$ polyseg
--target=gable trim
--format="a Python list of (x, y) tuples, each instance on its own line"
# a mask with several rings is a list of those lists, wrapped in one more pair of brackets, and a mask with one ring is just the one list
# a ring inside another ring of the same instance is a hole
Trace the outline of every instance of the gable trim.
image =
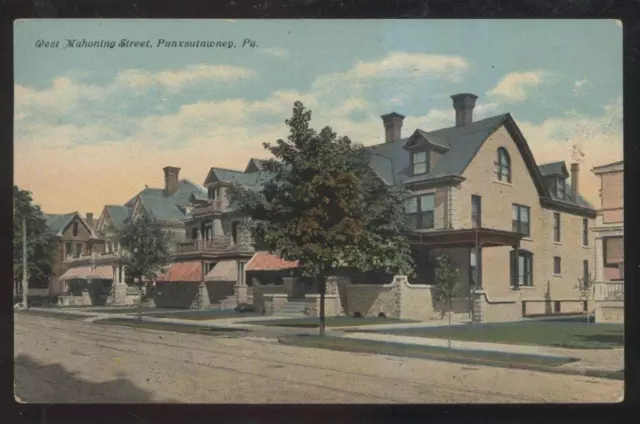
[(76, 212), (74, 214), (67, 222), (62, 228), (59, 233), (60, 235), (64, 234), (64, 233), (74, 221), (77, 218), (80, 222), (85, 228), (88, 232), (90, 236), (90, 238), (96, 238), (94, 232), (85, 221), (79, 214), (80, 213)]
[[(425, 136), (425, 133), (419, 130), (415, 130), (413, 134), (409, 138), (405, 144), (403, 149), (411, 151), (414, 150), (419, 150), (420, 148), (424, 148), (435, 151), (439, 153), (446, 153), (449, 149), (448, 147), (432, 142)], [(424, 140), (424, 145), (418, 144), (419, 140)]]

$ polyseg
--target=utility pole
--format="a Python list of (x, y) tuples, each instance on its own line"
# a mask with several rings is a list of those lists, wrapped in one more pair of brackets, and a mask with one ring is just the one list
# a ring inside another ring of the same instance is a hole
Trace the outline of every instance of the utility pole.
[(27, 262), (27, 240), (26, 221), (26, 217), (23, 217), (22, 223), (23, 231), (23, 279), (22, 283), (23, 295), (23, 307), (26, 309), (28, 306), (28, 285)]

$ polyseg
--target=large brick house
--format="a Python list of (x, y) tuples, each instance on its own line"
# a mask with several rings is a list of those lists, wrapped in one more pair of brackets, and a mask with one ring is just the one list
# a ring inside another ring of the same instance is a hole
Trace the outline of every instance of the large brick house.
[[(385, 143), (368, 147), (371, 166), (382, 181), (389, 185), (401, 186), (410, 193), (404, 208), (413, 228), (407, 235), (417, 264), (417, 275), (405, 283), (417, 290), (434, 284), (433, 258), (443, 252), (453, 258), (459, 269), (462, 288), (458, 309), (473, 309), (475, 319), (491, 321), (518, 319), (524, 314), (535, 314), (582, 311), (585, 307), (575, 287), (578, 280), (592, 273), (594, 237), (591, 231), (596, 213), (592, 205), (581, 196), (579, 190), (580, 165), (572, 164), (570, 173), (564, 162), (537, 164), (525, 138), (510, 113), (474, 121), (473, 112), (477, 96), (470, 94), (452, 95), (455, 117), (455, 126), (432, 131), (415, 130), (408, 138), (401, 138), (403, 116), (395, 112), (382, 116), (385, 133)], [(208, 199), (198, 199), (206, 213), (200, 217), (195, 206), (192, 220), (187, 222), (187, 233), (196, 239), (222, 235), (227, 246), (232, 246), (239, 233), (234, 230), (234, 222), (240, 218), (227, 209), (224, 188), (234, 182), (257, 188), (270, 176), (261, 169), (261, 161), (252, 159), (244, 171), (212, 168), (205, 184), (209, 192)], [(330, 291), (342, 305), (331, 310), (370, 315), (383, 311), (400, 316), (398, 296), (385, 294), (378, 288), (371, 288), (373, 295), (348, 296), (349, 290)], [(245, 283), (247, 270), (238, 265), (238, 284)], [(290, 298), (295, 291), (288, 280), (285, 291)], [(280, 306), (287, 301), (277, 298)], [(357, 288), (361, 293), (366, 284)]]
[[(187, 179), (179, 179), (179, 167), (164, 167), (164, 188), (152, 188), (146, 187), (123, 205), (106, 205), (103, 210), (95, 226), (95, 237), (101, 241), (92, 249), (86, 249), (82, 254), (66, 258), (64, 265), (68, 268), (62, 278), (84, 281), (103, 281), (102, 286), (106, 288), (100, 301), (94, 297), (92, 301), (121, 303), (126, 302), (126, 271), (120, 262), (121, 250), (117, 240), (117, 235), (127, 222), (146, 214), (160, 224), (161, 228), (171, 235), (174, 241), (183, 240), (184, 226), (182, 222), (190, 213), (192, 195), (199, 196), (206, 194), (206, 190), (201, 186)], [(115, 285), (122, 288), (116, 294)]]
[(44, 214), (48, 229), (55, 235), (56, 245), (52, 270), (53, 274), (50, 278), (48, 287), (50, 296), (58, 296), (70, 290), (70, 288), (66, 280), (63, 276), (68, 268), (68, 262), (74, 258), (80, 258), (89, 252), (94, 251), (99, 251), (103, 245), (103, 241), (98, 236), (94, 227), (93, 214), (87, 213), (84, 219), (77, 211), (66, 214)]

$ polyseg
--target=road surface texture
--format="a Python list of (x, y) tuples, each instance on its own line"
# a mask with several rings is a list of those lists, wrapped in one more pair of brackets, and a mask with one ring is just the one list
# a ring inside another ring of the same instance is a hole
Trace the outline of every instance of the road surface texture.
[(423, 360), (293, 347), (241, 336), (207, 336), (137, 329), (44, 317), (15, 314), (15, 393), (23, 402), (44, 403), (299, 403), (453, 403), (616, 402), (623, 393), (623, 381)]

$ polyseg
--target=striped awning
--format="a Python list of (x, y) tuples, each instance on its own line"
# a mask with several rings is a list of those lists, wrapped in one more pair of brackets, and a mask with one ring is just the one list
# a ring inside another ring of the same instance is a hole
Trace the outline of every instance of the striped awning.
[(209, 273), (205, 276), (205, 281), (237, 281), (237, 262), (234, 260), (225, 260), (217, 263)]
[(246, 263), (246, 271), (276, 271), (297, 268), (299, 262), (295, 261), (287, 261), (275, 255), (265, 252), (256, 252), (252, 258)]
[(69, 269), (60, 276), (58, 280), (63, 280), (84, 279), (88, 279), (91, 272), (91, 266), (82, 266), (80, 267), (74, 267)]

